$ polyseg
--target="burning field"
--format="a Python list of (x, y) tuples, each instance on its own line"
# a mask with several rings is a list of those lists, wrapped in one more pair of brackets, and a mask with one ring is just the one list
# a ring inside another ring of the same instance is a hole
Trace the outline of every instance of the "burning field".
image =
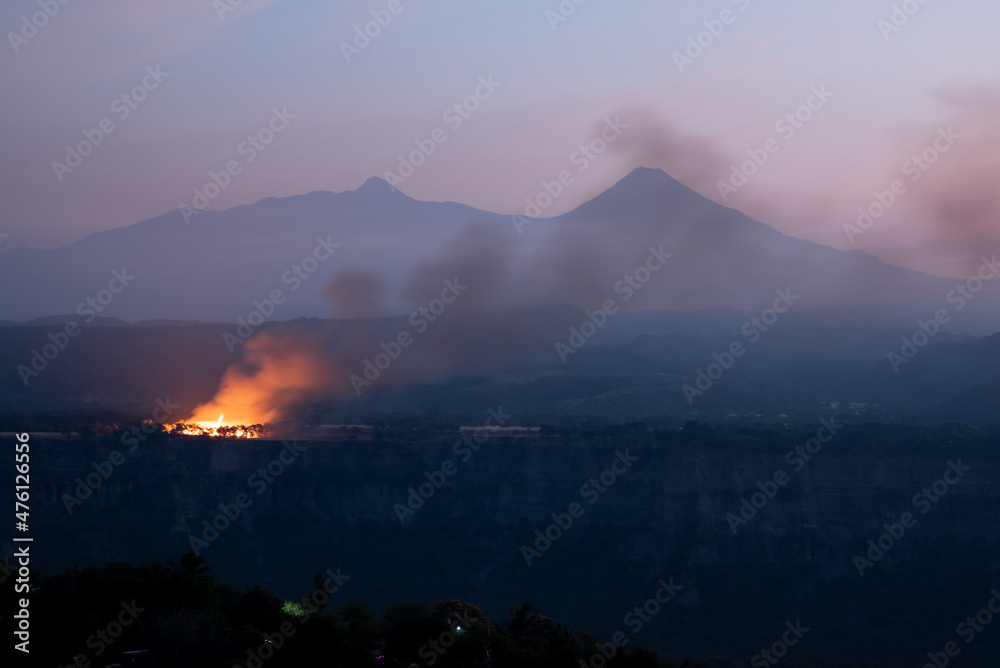
[(187, 419), (166, 426), (167, 433), (178, 435), (203, 436), (229, 438), (260, 438), (268, 435), (272, 425), (282, 420), (289, 408), (309, 396), (332, 388), (333, 375), (328, 366), (320, 362), (312, 347), (300, 337), (263, 332), (246, 342), (243, 362), (235, 363), (226, 370), (215, 396), (209, 402), (199, 405)]
[(268, 435), (270, 425), (262, 424), (255, 424), (249, 425), (224, 423), (224, 414), (222, 414), (215, 423), (197, 422), (179, 422), (167, 426), (167, 432), (173, 435), (202, 436), (207, 436), (225, 438), (260, 438)]

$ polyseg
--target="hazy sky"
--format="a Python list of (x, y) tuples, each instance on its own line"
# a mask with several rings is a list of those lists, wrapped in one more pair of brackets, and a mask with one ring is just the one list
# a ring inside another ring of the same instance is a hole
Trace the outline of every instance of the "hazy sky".
[[(399, 157), (440, 128), (444, 140), (400, 188), (414, 198), (457, 201), (503, 213), (521, 212), (561, 170), (571, 169), (575, 179), (543, 214), (559, 214), (590, 198), (640, 164), (662, 168), (708, 197), (722, 201), (716, 182), (730, 178), (730, 164), (748, 159), (747, 150), (777, 149), (725, 203), (792, 235), (843, 248), (862, 248), (892, 262), (946, 275), (966, 275), (980, 254), (999, 252), (1000, 114), (1000, 5), (984, 0), (912, 1), (911, 16), (898, 12), (892, 32), (893, 2), (853, 0), (826, 3), (747, 0), (688, 3), (641, 0), (586, 0), (562, 21), (557, 0), (410, 0), (388, 1), (248, 0), (98, 0), (61, 5), (50, 19), (35, 0), (6, 0), (0, 7), (3, 130), (0, 145), (0, 252), (21, 246), (57, 247), (97, 231), (128, 225), (176, 208), (233, 160), (241, 170), (209, 205), (215, 209), (317, 190), (351, 190), (371, 176), (397, 170)], [(844, 227), (898, 178), (905, 187), (887, 213), (851, 241)], [(571, 156), (617, 116), (628, 127), (582, 174)], [(271, 122), (276, 108), (295, 116), (262, 152), (239, 146)], [(813, 87), (832, 92), (792, 134), (775, 123), (807, 102)], [(102, 140), (72, 171), (55, 170), (52, 162), (66, 163), (66, 147), (84, 140), (84, 130)], [(387, 25), (346, 57), (344, 51), (375, 11)], [(924, 170), (905, 163), (935, 143), (949, 149)], [(446, 111), (478, 90), (483, 98), (460, 124)], [(678, 66), (675, 54), (711, 27), (701, 52)], [(145, 82), (142, 101), (119, 99)], [(479, 77), (501, 84), (487, 96)], [(106, 117), (115, 129), (94, 132)], [(41, 28), (24, 28), (34, 14)]]

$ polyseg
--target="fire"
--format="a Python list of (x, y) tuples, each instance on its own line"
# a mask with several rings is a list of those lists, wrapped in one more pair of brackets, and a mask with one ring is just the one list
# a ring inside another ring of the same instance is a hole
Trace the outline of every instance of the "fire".
[(169, 433), (193, 436), (207, 436), (233, 438), (257, 438), (267, 435), (268, 427), (264, 424), (223, 424), (224, 414), (221, 414), (216, 422), (180, 422), (168, 426)]
[(331, 375), (300, 338), (291, 336), (279, 337), (264, 331), (245, 343), (244, 362), (231, 365), (224, 374), (218, 390), (212, 400), (195, 408), (191, 418), (167, 427), (174, 434), (216, 436), (234, 438), (258, 438), (267, 435), (269, 424), (281, 419), (292, 406), (329, 385)]

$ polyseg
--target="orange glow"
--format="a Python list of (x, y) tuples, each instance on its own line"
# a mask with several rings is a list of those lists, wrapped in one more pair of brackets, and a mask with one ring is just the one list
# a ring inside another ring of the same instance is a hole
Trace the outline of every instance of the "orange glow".
[(295, 337), (287, 336), (281, 339), (264, 331), (245, 343), (244, 362), (231, 365), (224, 374), (218, 390), (212, 400), (198, 406), (187, 420), (168, 426), (170, 433), (242, 438), (257, 438), (267, 434), (267, 425), (285, 417), (286, 411), (301, 400), (329, 386), (330, 375), (323, 364)]

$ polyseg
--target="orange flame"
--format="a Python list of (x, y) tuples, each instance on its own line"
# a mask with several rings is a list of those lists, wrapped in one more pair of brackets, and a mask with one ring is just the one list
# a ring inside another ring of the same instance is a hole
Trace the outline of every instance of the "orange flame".
[(330, 374), (298, 337), (286, 336), (282, 338), (263, 332), (245, 343), (244, 362), (231, 365), (224, 374), (219, 389), (211, 401), (197, 406), (189, 419), (168, 427), (172, 433), (250, 438), (256, 438), (267, 432), (267, 425), (284, 417), (288, 409), (308, 396), (330, 385)]

